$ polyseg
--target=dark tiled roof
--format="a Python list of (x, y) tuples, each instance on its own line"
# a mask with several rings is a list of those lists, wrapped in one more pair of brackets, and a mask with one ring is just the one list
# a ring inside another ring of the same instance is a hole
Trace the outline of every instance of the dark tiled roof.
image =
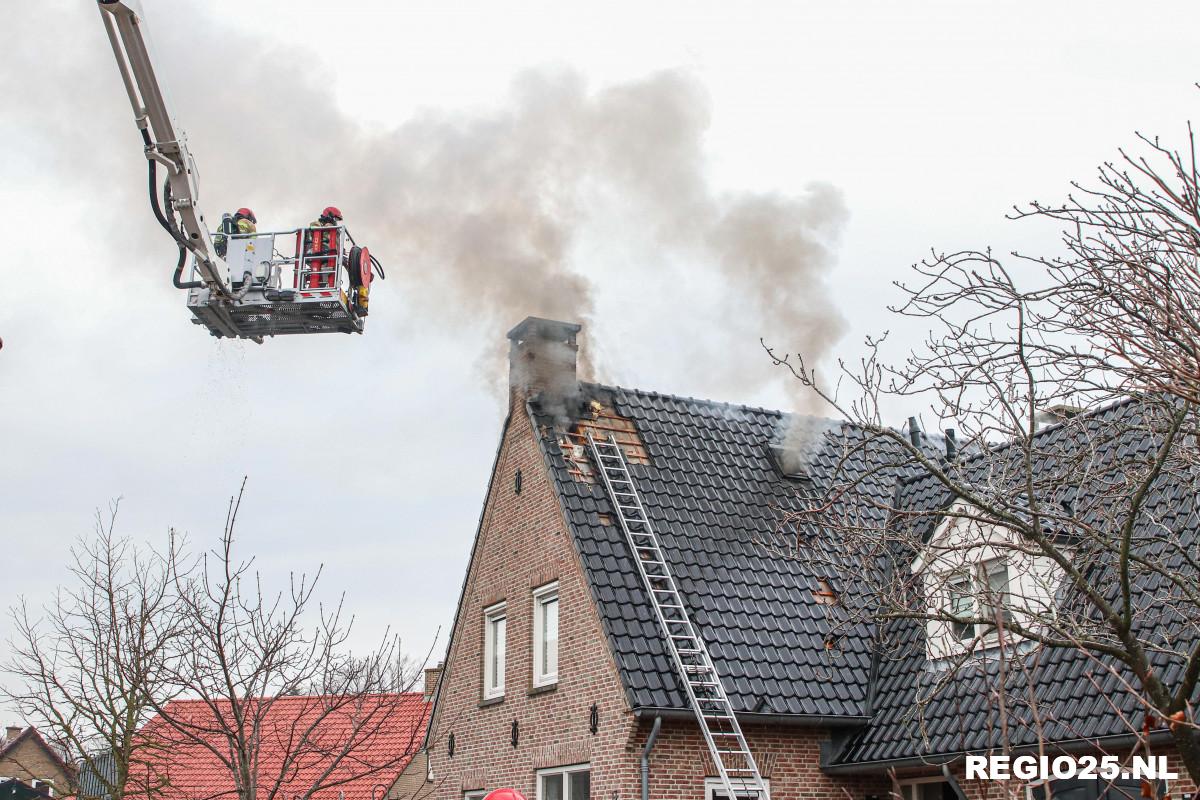
[[(784, 478), (769, 452), (788, 416), (778, 412), (618, 388), (584, 385), (584, 397), (599, 399), (635, 423), (651, 462), (630, 468), (693, 618), (705, 639), (736, 709), (764, 714), (871, 719), (846, 742), (837, 762), (853, 765), (992, 747), (999, 740), (995, 663), (983, 658), (957, 670), (951, 679), (927, 659), (923, 622), (893, 622), (883, 631), (835, 617), (844, 611), (812, 600), (821, 579), (843, 594), (840, 575), (826, 573), (829, 557), (804, 559), (778, 549), (790, 539), (778, 526), (799, 492), (857, 478), (876, 468), (864, 491), (916, 515), (887, 520), (883, 508), (860, 509), (873, 525), (910, 524), (928, 536), (952, 498), (934, 477), (896, 467), (878, 468), (901, 460), (852, 426), (830, 423), (818, 447), (810, 448), (806, 482)], [(632, 708), (687, 709), (687, 703), (625, 541), (602, 487), (573, 479), (555, 437), (555, 419), (538, 411), (531, 407), (545, 457), (578, 548)], [(1128, 733), (1128, 720), (1141, 717), (1106, 666), (1069, 650), (1030, 650), (1023, 670), (1008, 669), (1006, 688), (1010, 744), (1035, 741), (1039, 725), (1048, 740), (1067, 740)], [(1056, 426), (1037, 433), (1039, 499), (1086, 509), (1096, 493), (1073, 486), (1079, 453), (1104, 469), (1136, 458), (1153, 445), (1153, 435), (1138, 427), (1136, 404), (1125, 402), (1086, 416), (1084, 426)], [(1196, 528), (1195, 487), (1158, 486), (1150, 507), (1172, 529), (1192, 531)], [(1010, 477), (1004, 448), (959, 459), (961, 479), (994, 484)], [(822, 547), (826, 556), (840, 551), (830, 532), (805, 531), (806, 547)], [(1144, 626), (1162, 626), (1168, 610), (1139, 616)], [(1137, 532), (1146, 547), (1157, 547), (1151, 531)], [(836, 649), (825, 647), (831, 630), (840, 635)], [(1040, 719), (1030, 711), (1028, 679)], [(1161, 669), (1169, 681), (1175, 667), (1163, 661)]]
[[(885, 631), (870, 723), (849, 742), (838, 760), (843, 763), (864, 763), (952, 753), (1000, 745), (1001, 741), (997, 664), (984, 657), (951, 673), (927, 658), (923, 622), (893, 622)], [(1108, 657), (1093, 657), (1071, 649), (1031, 648), (1023, 657), (1006, 665), (1004, 701), (1008, 714), (1008, 743), (1013, 746), (1036, 743), (1040, 726), (1043, 740), (1058, 741), (1120, 735), (1141, 724), (1142, 712), (1117, 676), (1126, 672)], [(1079, 488), (1067, 473), (1084, 463), (1105, 469), (1133, 462), (1152, 451), (1157, 439), (1144, 425), (1140, 406), (1126, 401), (1100, 410), (1081, 420), (1081, 425), (1057, 426), (1038, 434), (1036, 441), (1038, 490), (1070, 503), (1082, 519), (1097, 523), (1101, 479)], [(1185, 541), (1195, 536), (1197, 524), (1196, 485), (1165, 478), (1156, 484), (1134, 536), (1135, 548), (1148, 555), (1162, 548), (1161, 530), (1148, 521), (1152, 518)], [(898, 493), (898, 508), (929, 513), (905, 521), (927, 536), (952, 498), (933, 477), (925, 476), (905, 481)], [(1160, 587), (1143, 583), (1139, 611), (1134, 618), (1143, 642), (1169, 631), (1182, 629), (1171, 604), (1161, 603)], [(961, 477), (968, 482), (995, 481), (1004, 471), (1002, 451), (988, 458), (976, 457), (963, 461)], [(1182, 663), (1159, 654), (1152, 658), (1168, 686), (1179, 678)], [(1115, 600), (1116, 577), (1100, 571), (1093, 580)], [(1110, 476), (1122, 479), (1125, 471), (1116, 469)]]
[[(787, 415), (780, 412), (588, 384), (586, 394), (600, 398), (635, 424), (652, 463), (630, 467), (693, 619), (702, 633), (736, 710), (769, 714), (857, 717), (865, 714), (870, 666), (869, 631), (857, 630), (841, 639), (836, 650), (825, 647), (838, 610), (813, 600), (820, 579), (827, 579), (837, 591), (837, 577), (824, 574), (819, 566), (767, 547), (788, 540), (778, 528), (783, 512), (794, 504), (805, 483), (782, 477), (768, 451)], [(573, 480), (555, 440), (552, 419), (534, 411), (544, 453), (577, 544), (632, 706), (636, 708), (689, 708), (619, 524), (600, 520), (612, 511), (602, 486)], [(809, 478), (818, 483), (832, 475), (845, 448), (861, 441), (862, 434), (852, 427), (830, 423), (833, 434), (810, 449)], [(880, 491), (892, 492), (896, 475), (876, 477)], [(870, 450), (851, 459), (850, 472), (865, 468)]]

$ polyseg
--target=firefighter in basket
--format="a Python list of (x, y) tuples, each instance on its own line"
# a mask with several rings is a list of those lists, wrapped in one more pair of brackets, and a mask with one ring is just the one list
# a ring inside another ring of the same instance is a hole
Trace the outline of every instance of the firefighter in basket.
[(213, 236), (213, 242), (217, 255), (224, 258), (227, 252), (228, 235), (243, 235), (256, 233), (256, 217), (253, 211), (246, 207), (241, 207), (231, 216), (227, 214), (223, 216), (221, 226), (218, 233)]

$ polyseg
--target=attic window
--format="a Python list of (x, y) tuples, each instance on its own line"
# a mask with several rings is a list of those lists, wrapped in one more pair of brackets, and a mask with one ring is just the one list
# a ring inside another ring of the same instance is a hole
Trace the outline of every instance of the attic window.
[(836, 605), (838, 601), (837, 594), (826, 580), (819, 579), (817, 588), (813, 592), (813, 596), (814, 600), (817, 604), (829, 606)]
[(621, 447), (629, 464), (650, 465), (649, 453), (639, 434), (633, 421), (618, 414), (614, 409), (594, 400), (588, 406), (584, 416), (568, 431), (558, 433), (557, 440), (569, 472), (575, 480), (588, 483), (595, 483), (594, 470), (589, 457), (587, 436), (589, 432), (597, 439), (612, 436)]

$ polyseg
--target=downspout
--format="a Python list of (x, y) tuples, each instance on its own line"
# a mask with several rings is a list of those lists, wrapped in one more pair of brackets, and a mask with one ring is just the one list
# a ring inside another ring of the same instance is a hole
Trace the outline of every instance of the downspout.
[(949, 785), (957, 800), (967, 800), (966, 796), (951, 771), (948, 763), (943, 763), (941, 766), (943, 776), (945, 780)]
[(654, 746), (657, 737), (661, 727), (662, 720), (662, 716), (656, 716), (641, 755), (641, 796), (642, 800), (649, 800), (649, 761), (650, 753)]

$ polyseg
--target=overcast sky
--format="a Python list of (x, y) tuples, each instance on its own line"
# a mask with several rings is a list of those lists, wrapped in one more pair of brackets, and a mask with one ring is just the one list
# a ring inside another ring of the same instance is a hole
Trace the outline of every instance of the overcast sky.
[[(778, 407), (796, 402), (759, 348), (759, 335), (794, 351), (789, 316), (697, 250), (640, 225), (657, 195), (595, 179), (596, 161), (556, 179), (571, 189), (569, 238), (529, 309), (504, 293), (508, 278), (465, 289), (438, 269), (450, 246), (433, 230), (418, 230), (434, 185), (419, 150), (466, 130), (464, 164), (486, 171), (492, 151), (504, 150), (506, 172), (488, 191), (512, 181), (526, 194), (541, 184), (520, 177), (537, 148), (509, 148), (507, 119), (528, 120), (530, 76), (557, 76), (537, 106), (536, 126), (554, 129), (561, 98), (575, 98), (600, 151), (635, 123), (616, 113), (605, 127), (606, 97), (642, 96), (654, 86), (690, 103), (686, 120), (699, 145), (690, 162), (714, 208), (732, 197), (812, 198), (814, 183), (835, 187), (847, 217), (814, 225), (831, 254), (815, 271), (810, 293), (824, 319), (845, 320), (825, 358), (856, 356), (864, 334), (889, 327), (900, 344), (923, 333), (885, 319), (894, 280), (931, 248), (1052, 249), (1053, 231), (1003, 219), (1012, 203), (1059, 197), (1141, 130), (1178, 140), (1198, 98), (1200, 8), (1194, 3), (945, 3), (492, 2), (404, 2), (269, 0), (247, 3), (143, 0), (176, 117), (192, 137), (207, 215), (248, 203), (265, 227), (301, 225), (326, 203), (341, 205), (357, 238), (372, 245), (392, 279), (375, 287), (365, 336), (295, 337), (259, 345), (215, 341), (189, 322), (182, 295), (168, 285), (176, 251), (147, 209), (141, 146), (92, 0), (17, 4), (0, 49), (0, 215), (7, 220), (0, 301), (0, 527), (5, 593), (41, 603), (64, 577), (64, 551), (101, 506), (122, 497), (120, 532), (157, 542), (174, 526), (200, 545), (211, 543), (242, 475), (251, 477), (238, 543), (273, 578), (323, 565), (326, 597), (344, 591), (364, 645), (390, 626), (415, 654), (444, 647), (505, 411), (497, 388), (504, 331), (527, 313), (551, 313), (560, 286), (584, 284), (601, 375), (623, 385)], [(920, 408), (895, 408), (896, 423)]]

